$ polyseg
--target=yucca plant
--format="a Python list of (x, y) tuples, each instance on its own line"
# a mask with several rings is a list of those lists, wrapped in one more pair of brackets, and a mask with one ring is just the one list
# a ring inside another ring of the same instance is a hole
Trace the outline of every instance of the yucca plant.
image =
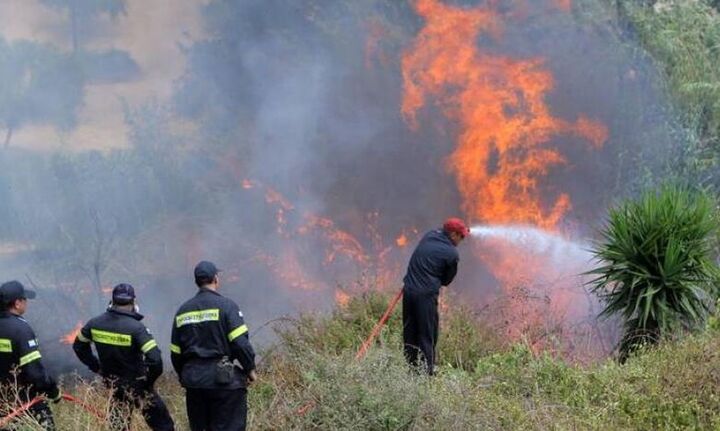
[(716, 284), (720, 274), (715, 261), (715, 248), (718, 225), (715, 201), (709, 194), (674, 186), (666, 186), (656, 192), (646, 192), (639, 200), (626, 202), (610, 211), (608, 223), (602, 234), (602, 239), (595, 243), (593, 253), (600, 266), (588, 273), (596, 276), (590, 283), (592, 291), (604, 300), (605, 307), (601, 314), (605, 316), (620, 315), (624, 323), (624, 332), (619, 348), (621, 361), (625, 360), (630, 352), (642, 344), (656, 344), (663, 335), (680, 328), (690, 329), (703, 323), (716, 296)]

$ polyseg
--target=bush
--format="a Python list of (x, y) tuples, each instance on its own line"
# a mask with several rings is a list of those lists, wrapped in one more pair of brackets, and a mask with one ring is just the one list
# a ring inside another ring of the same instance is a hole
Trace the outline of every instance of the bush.
[[(720, 336), (714, 331), (664, 343), (652, 350), (639, 349), (621, 366), (610, 360), (587, 367), (569, 365), (548, 355), (534, 353), (524, 342), (509, 346), (496, 340), (486, 325), (451, 301), (441, 317), (445, 321), (459, 320), (444, 326), (441, 337), (446, 349), (441, 355), (440, 372), (432, 378), (410, 371), (405, 363), (399, 343), (401, 326), (396, 322), (388, 327), (363, 361), (356, 361), (353, 354), (366, 334), (354, 325), (371, 325), (382, 313), (390, 297), (374, 293), (356, 298), (349, 307), (326, 316), (307, 316), (285, 324), (280, 330), (281, 341), (260, 360), (258, 381), (249, 390), (249, 430), (295, 429), (346, 430), (507, 429), (545, 430), (550, 429), (604, 430), (609, 429), (718, 429), (720, 425)], [(71, 403), (52, 405), (59, 430), (102, 430), (108, 427)], [(184, 394), (175, 377), (169, 374), (161, 379), (158, 389), (168, 405), (179, 431), (188, 430), (184, 405)], [(109, 392), (98, 383), (65, 378), (65, 388), (101, 412), (109, 408)], [(40, 430), (25, 416), (12, 424), (19, 430)], [(132, 429), (148, 430), (136, 411)], [(453, 364), (452, 348), (462, 352), (458, 354), (468, 366)], [(466, 329), (466, 333), (450, 334), (453, 326)], [(481, 339), (491, 340), (480, 348)]]
[(715, 297), (715, 284), (720, 273), (714, 259), (715, 234), (719, 231), (714, 202), (707, 194), (674, 187), (666, 187), (657, 192), (647, 192), (638, 201), (629, 201), (610, 211), (608, 224), (592, 253), (601, 265), (589, 273), (598, 276), (591, 282), (593, 291), (606, 302), (602, 315), (622, 314), (625, 329), (620, 348), (622, 361), (632, 349), (644, 343), (654, 344), (663, 336), (680, 327), (695, 328), (704, 324), (708, 309)]

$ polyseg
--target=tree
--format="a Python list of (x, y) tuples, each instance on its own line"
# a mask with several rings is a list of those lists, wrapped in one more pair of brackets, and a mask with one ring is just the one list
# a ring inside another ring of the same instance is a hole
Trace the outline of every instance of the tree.
[(715, 235), (718, 231), (718, 222), (713, 199), (707, 194), (676, 187), (664, 187), (658, 192), (647, 192), (638, 201), (628, 201), (610, 211), (608, 225), (602, 233), (602, 239), (594, 245), (593, 255), (601, 265), (589, 273), (597, 276), (591, 282), (593, 292), (599, 295), (606, 303), (601, 315), (607, 316), (620, 314), (624, 321), (624, 334), (620, 343), (620, 360), (624, 361), (638, 345), (657, 343), (663, 335), (681, 327), (692, 328), (703, 323), (716, 292), (715, 282), (719, 279), (720, 272), (714, 260)]
[(90, 24), (101, 14), (108, 14), (113, 18), (126, 12), (125, 4), (126, 0), (40, 0), (45, 4), (56, 9), (67, 9), (70, 17), (70, 27), (73, 51), (75, 54), (79, 51), (83, 34), (89, 24)]
[(14, 131), (26, 124), (50, 124), (62, 129), (68, 129), (75, 125), (77, 110), (82, 101), (84, 80), (76, 62), (71, 57), (49, 46), (23, 41), (10, 44), (0, 38), (0, 123), (5, 129), (4, 147), (8, 147)]

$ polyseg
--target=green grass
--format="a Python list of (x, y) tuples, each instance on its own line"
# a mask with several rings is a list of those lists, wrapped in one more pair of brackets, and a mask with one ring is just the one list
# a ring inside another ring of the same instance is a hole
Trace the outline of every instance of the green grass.
[[(348, 308), (327, 316), (305, 316), (280, 327), (280, 341), (261, 362), (260, 379), (250, 390), (250, 430), (295, 429), (349, 430), (514, 429), (716, 429), (720, 427), (720, 335), (714, 329), (679, 341), (664, 342), (655, 349), (637, 352), (624, 366), (609, 360), (587, 367), (569, 365), (548, 355), (536, 355), (524, 344), (506, 344), (468, 310), (452, 304), (443, 314), (439, 376), (430, 378), (408, 371), (401, 354), (399, 308), (378, 342), (363, 361), (354, 361), (355, 351), (389, 300), (389, 296), (374, 294), (353, 299)], [(60, 430), (90, 430), (103, 429), (97, 421), (71, 404), (62, 403), (54, 407)], [(183, 394), (172, 375), (163, 377), (158, 389), (168, 404), (180, 430), (187, 430)], [(107, 407), (107, 392), (95, 385), (81, 384), (71, 391), (101, 409)], [(147, 430), (136, 413), (135, 430)], [(27, 419), (19, 429), (36, 430)]]

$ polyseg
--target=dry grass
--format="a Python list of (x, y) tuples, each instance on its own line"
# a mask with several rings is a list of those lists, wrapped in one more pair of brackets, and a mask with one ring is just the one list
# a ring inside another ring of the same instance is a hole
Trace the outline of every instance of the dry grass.
[[(388, 297), (374, 294), (353, 299), (348, 307), (328, 316), (305, 316), (285, 323), (279, 329), (280, 341), (261, 361), (259, 381), (251, 387), (249, 425), (252, 430), (302, 429), (341, 430), (513, 429), (718, 429), (720, 425), (720, 340), (716, 329), (678, 341), (669, 341), (650, 351), (641, 351), (623, 367), (610, 360), (584, 367), (571, 365), (549, 355), (535, 353), (524, 343), (508, 345), (474, 315), (461, 307), (450, 306), (445, 314), (440, 353), (441, 372), (432, 379), (407, 369), (400, 348), (399, 311), (363, 361), (355, 361), (354, 354), (373, 322), (383, 312)], [(60, 430), (102, 430), (108, 427), (74, 405), (64, 402), (52, 407)], [(63, 383), (74, 394), (97, 409), (107, 412), (110, 405), (110, 393), (97, 382), (85, 382), (67, 376)], [(165, 375), (157, 388), (165, 400), (180, 430), (187, 430), (183, 392), (173, 375)], [(30, 430), (40, 429), (25, 416), (15, 423), (15, 429)], [(133, 430), (148, 430), (141, 417), (135, 411)]]

